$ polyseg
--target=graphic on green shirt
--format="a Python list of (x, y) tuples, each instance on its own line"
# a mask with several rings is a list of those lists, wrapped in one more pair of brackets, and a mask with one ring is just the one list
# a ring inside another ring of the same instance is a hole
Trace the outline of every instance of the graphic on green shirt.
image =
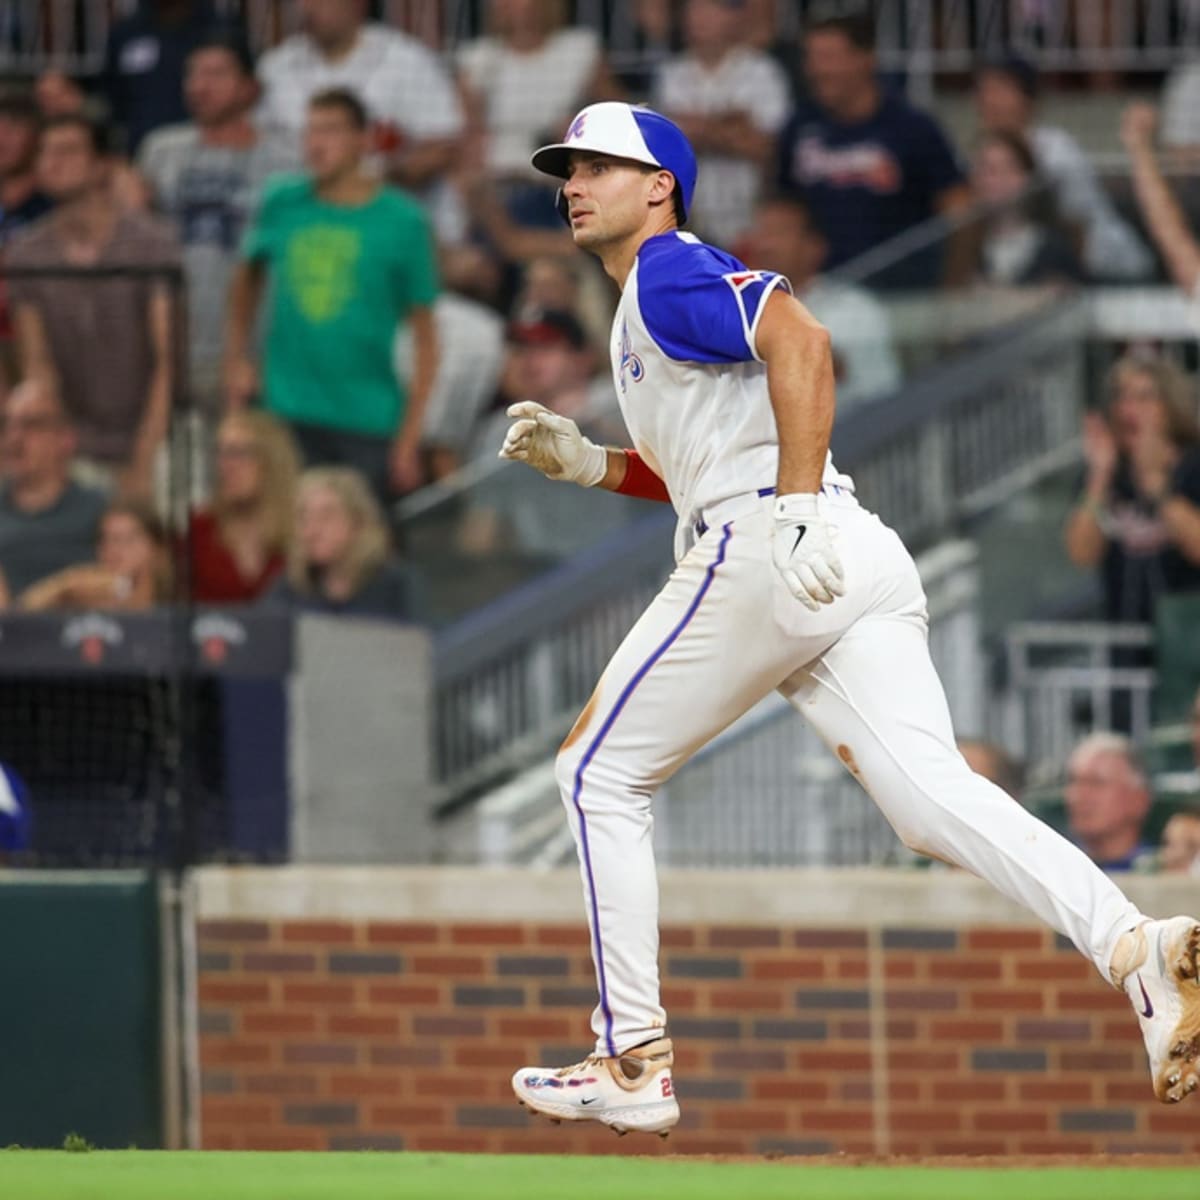
[(295, 230), (289, 240), (286, 252), (286, 267), (290, 285), (300, 310), (313, 324), (320, 324), (333, 320), (340, 316), (354, 294), (356, 274), (362, 250), (362, 238), (359, 230), (342, 226), (317, 225)]

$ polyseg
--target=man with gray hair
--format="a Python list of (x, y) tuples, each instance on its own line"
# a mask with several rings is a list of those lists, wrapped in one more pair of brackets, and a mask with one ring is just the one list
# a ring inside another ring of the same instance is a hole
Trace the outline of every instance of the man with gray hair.
[(1139, 859), (1155, 852), (1143, 841), (1142, 831), (1151, 803), (1150, 787), (1136, 748), (1129, 739), (1120, 734), (1099, 732), (1082, 739), (1070, 756), (1065, 794), (1070, 837), (1106, 872), (1132, 869)]

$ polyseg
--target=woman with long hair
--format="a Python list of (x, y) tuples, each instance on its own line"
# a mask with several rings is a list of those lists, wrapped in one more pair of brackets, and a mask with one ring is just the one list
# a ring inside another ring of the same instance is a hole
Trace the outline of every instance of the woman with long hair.
[(1110, 370), (1106, 411), (1086, 415), (1083, 434), (1087, 474), (1079, 502), (1071, 512), (1065, 531), (1066, 551), (1076, 565), (1101, 568), (1106, 620), (1144, 623), (1153, 619), (1155, 597), (1161, 594), (1200, 590), (1200, 431), (1194, 382), (1167, 359), (1125, 356)]
[(150, 506), (138, 500), (119, 500), (110, 505), (101, 520), (95, 562), (67, 568), (30, 587), (17, 599), (17, 607), (26, 611), (46, 611), (56, 609), (86, 609), (142, 611), (170, 602), (172, 592), (167, 533), (164, 524)]
[(1032, 147), (1021, 134), (994, 130), (981, 136), (973, 159), (970, 184), (977, 216), (956, 241), (948, 282), (953, 286), (990, 285), (1007, 287), (1076, 283), (1084, 277), (1077, 246), (1079, 234), (1060, 217), (1050, 190), (1039, 175)]
[(296, 496), (295, 531), (285, 575), (279, 578), (264, 599), (268, 605), (306, 611), (411, 620), (418, 616), (413, 575), (391, 558), (388, 534), (378, 502), (360, 472), (344, 467), (313, 468), (302, 474)]
[(216, 491), (210, 507), (194, 513), (189, 522), (189, 549), (192, 599), (203, 604), (236, 604), (254, 602), (284, 569), (290, 547), (296, 486), (301, 462), (291, 434), (283, 424), (265, 412), (250, 410), (233, 413), (222, 420), (216, 436)]

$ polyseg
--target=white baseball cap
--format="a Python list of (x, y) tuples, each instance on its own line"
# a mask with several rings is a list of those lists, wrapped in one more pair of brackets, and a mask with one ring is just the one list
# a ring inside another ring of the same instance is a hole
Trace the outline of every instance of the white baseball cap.
[(694, 151), (683, 132), (674, 122), (652, 110), (614, 101), (592, 104), (579, 112), (569, 126), (563, 142), (541, 147), (533, 155), (531, 161), (535, 169), (559, 178), (568, 178), (570, 153), (578, 151), (601, 153), (667, 170), (675, 177), (685, 217), (690, 210), (696, 181), (697, 167)]

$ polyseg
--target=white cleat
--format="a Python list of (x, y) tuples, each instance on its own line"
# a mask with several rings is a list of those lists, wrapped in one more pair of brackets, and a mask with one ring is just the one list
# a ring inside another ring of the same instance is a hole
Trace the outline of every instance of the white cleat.
[(665, 1138), (680, 1116), (672, 1079), (673, 1051), (671, 1040), (662, 1038), (626, 1052), (616, 1058), (593, 1055), (575, 1065), (560, 1069), (537, 1067), (524, 1067), (513, 1076), (512, 1087), (519, 1101), (529, 1109), (554, 1121), (597, 1121), (619, 1133), (636, 1132), (656, 1133)]
[(1193, 918), (1181, 916), (1169, 919), (1149, 921), (1133, 931), (1114, 957), (1114, 979), (1122, 986), (1137, 1013), (1146, 1048), (1155, 1095), (1163, 1103), (1177, 1103), (1200, 1086), (1200, 924)]

